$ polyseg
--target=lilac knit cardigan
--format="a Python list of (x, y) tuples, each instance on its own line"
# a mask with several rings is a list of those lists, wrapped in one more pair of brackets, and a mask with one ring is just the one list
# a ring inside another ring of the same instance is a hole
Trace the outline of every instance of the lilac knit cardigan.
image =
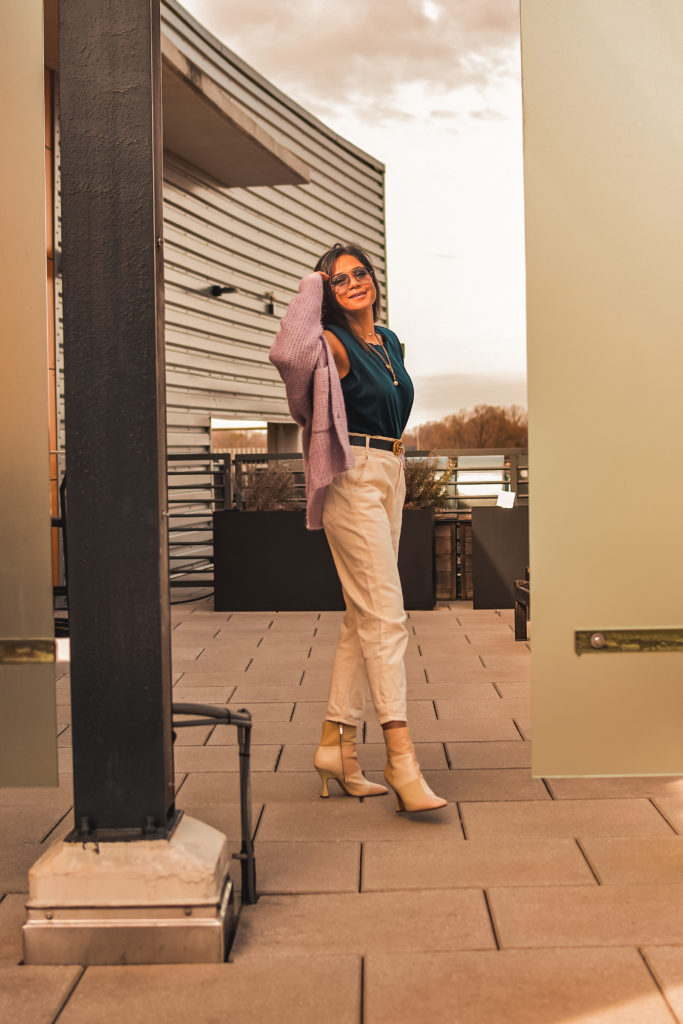
[(325, 489), (335, 475), (353, 467), (354, 459), (348, 436), (347, 419), (339, 375), (329, 346), (324, 337), (321, 321), (322, 279), (317, 272), (301, 279), (298, 293), (288, 307), (269, 357), (278, 370), (285, 386), (289, 409), (293, 419), (303, 427), (302, 446), (307, 498), (307, 528), (321, 529)]

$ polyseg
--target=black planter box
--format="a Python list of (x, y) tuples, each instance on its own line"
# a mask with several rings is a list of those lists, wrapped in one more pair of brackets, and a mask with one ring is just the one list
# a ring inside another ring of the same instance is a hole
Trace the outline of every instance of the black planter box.
[(473, 605), (474, 609), (513, 608), (515, 603), (514, 584), (515, 579), (524, 579), (529, 562), (529, 534), (528, 505), (505, 509), (495, 506), (473, 508), (472, 513), (472, 567)]
[[(248, 512), (224, 510), (214, 513), (214, 607), (216, 611), (323, 611), (344, 609), (343, 597), (330, 550), (323, 530), (310, 531), (305, 528), (305, 513), (301, 511)], [(434, 511), (430, 509), (404, 509), (401, 543), (399, 551), (399, 569), (406, 609), (432, 609), (435, 602), (434, 549)]]

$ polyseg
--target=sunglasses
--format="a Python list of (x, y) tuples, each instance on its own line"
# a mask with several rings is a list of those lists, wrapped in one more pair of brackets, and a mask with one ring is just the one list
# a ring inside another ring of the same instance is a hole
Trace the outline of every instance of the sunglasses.
[(347, 290), (351, 283), (351, 277), (360, 282), (371, 275), (368, 269), (362, 266), (356, 266), (350, 273), (341, 273), (336, 275), (330, 279), (330, 285), (336, 291), (343, 291)]

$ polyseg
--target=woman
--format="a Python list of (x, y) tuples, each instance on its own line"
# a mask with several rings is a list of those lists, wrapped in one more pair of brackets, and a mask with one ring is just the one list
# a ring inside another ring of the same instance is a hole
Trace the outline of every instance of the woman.
[(367, 781), (360, 771), (355, 744), (356, 731), (363, 717), (365, 687), (368, 683), (387, 749), (386, 781), (396, 793), (399, 811), (427, 811), (447, 805), (426, 784), (415, 755), (406, 723), (406, 685), (404, 657), (408, 637), (397, 558), (405, 490), (403, 448), (400, 441), (413, 401), (413, 385), (404, 367), (400, 345), (394, 332), (376, 325), (380, 309), (380, 290), (369, 257), (358, 245), (337, 243), (319, 259), (314, 273), (304, 278), (283, 320), (270, 356), (285, 383), (291, 415), (303, 428), (303, 450), (308, 502), (308, 527), (324, 528), (347, 603), (331, 679), (327, 716), (314, 762), (322, 780), (322, 796), (328, 797), (327, 780), (334, 778), (348, 795), (361, 797), (387, 794), (387, 788)]

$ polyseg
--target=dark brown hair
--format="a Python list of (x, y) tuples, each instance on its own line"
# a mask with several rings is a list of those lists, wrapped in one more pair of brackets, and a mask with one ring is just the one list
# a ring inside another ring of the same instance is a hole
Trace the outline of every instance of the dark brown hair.
[[(320, 257), (315, 267), (315, 271), (321, 270), (332, 277), (335, 263), (340, 256), (347, 255), (355, 257), (368, 271), (375, 287), (376, 297), (373, 306), (373, 319), (376, 323), (381, 313), (381, 291), (370, 258), (360, 245), (353, 243), (344, 244), (337, 242)], [(335, 294), (328, 280), (323, 280), (323, 296), (321, 314), (322, 324), (341, 327), (353, 334), (345, 311), (337, 301)]]

